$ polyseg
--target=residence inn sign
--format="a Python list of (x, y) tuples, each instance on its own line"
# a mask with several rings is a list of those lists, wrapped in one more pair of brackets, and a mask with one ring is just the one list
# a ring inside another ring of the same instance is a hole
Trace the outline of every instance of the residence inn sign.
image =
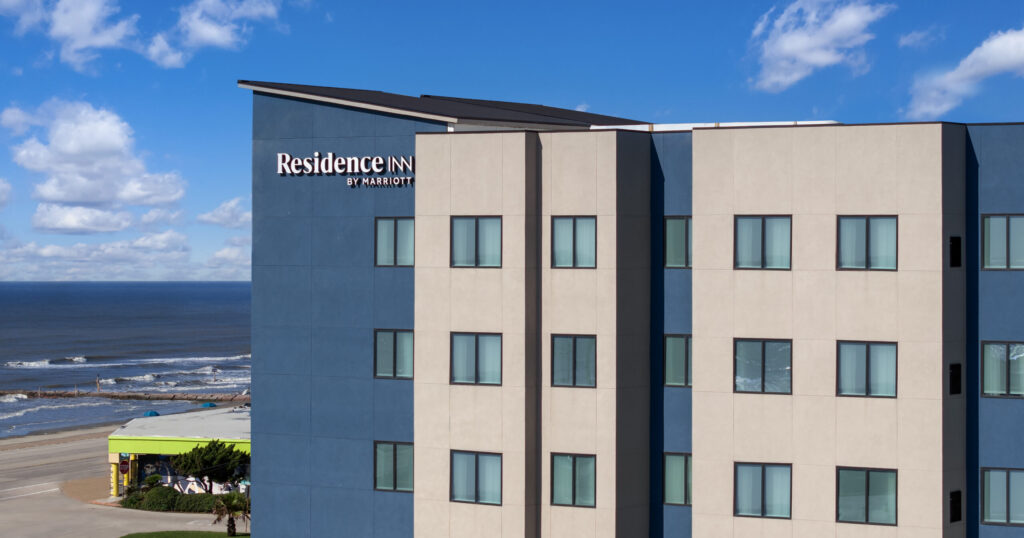
[[(347, 184), (351, 187), (384, 187), (413, 185), (414, 181), (414, 156), (380, 156), (346, 157), (336, 156), (332, 151), (324, 155), (316, 151), (311, 157), (295, 157), (287, 153), (277, 153), (277, 174), (282, 175), (302, 176), (309, 175), (347, 175)], [(391, 174), (404, 174), (410, 174), (406, 176)]]

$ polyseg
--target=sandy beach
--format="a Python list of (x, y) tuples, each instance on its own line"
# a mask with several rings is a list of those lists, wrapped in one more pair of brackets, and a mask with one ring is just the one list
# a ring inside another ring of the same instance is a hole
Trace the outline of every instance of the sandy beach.
[(4, 535), (19, 538), (65, 536), (106, 538), (117, 537), (128, 533), (153, 530), (213, 530), (212, 517), (204, 514), (177, 514), (131, 510), (93, 504), (88, 501), (107, 499), (109, 495), (109, 469), (107, 461), (107, 436), (121, 424), (120, 423), (65, 430), (0, 440), (0, 529), (4, 529)]

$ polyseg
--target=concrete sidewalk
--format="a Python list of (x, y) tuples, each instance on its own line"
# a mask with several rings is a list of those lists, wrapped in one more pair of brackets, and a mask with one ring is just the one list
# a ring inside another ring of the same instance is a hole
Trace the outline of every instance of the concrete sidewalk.
[(65, 536), (79, 538), (115, 538), (133, 532), (168, 530), (223, 530), (224, 523), (212, 526), (213, 515), (151, 512), (94, 505), (80, 500), (96, 495), (104, 500), (110, 492), (105, 487), (109, 479), (106, 437), (116, 426), (104, 427), (0, 440), (0, 534), (6, 537), (23, 538)]

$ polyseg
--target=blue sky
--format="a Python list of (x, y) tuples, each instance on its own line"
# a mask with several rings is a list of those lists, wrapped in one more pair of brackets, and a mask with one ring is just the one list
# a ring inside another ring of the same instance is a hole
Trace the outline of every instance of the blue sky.
[(542, 103), (661, 123), (830, 119), (850, 123), (932, 120), (975, 122), (1024, 121), (1024, 1), (906, 2), (823, 0), (724, 2), (410, 2), (337, 3), (313, 0), (180, 0), (159, 2), (116, 0), (0, 0), (0, 280), (200, 280), (249, 278), (251, 96), (235, 86), (238, 78)]

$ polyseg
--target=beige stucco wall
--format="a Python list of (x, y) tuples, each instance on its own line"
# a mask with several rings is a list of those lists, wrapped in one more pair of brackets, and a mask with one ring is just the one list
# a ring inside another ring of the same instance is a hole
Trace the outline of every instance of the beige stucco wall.
[[(531, 132), (456, 135), (418, 135), (416, 204), (414, 438), (414, 528), (416, 537), (469, 537), (490, 536), (520, 537), (536, 535), (536, 392), (537, 388), (536, 267), (537, 136)], [(502, 386), (450, 385), (450, 332), (493, 332), (502, 334)], [(450, 450), (502, 453), (502, 506), (449, 502)], [(450, 219), (451, 215), (502, 216), (502, 268), (450, 268)]]
[[(944, 344), (943, 130), (940, 124), (698, 130), (693, 135), (693, 217), (694, 221), (693, 318), (694, 387), (693, 392), (693, 536), (844, 536), (940, 536), (944, 526), (943, 446)], [(836, 466), (898, 468), (898, 528), (835, 523)], [(836, 340), (898, 341), (897, 399), (835, 397)], [(898, 272), (836, 271), (836, 217), (840, 215), (898, 215)], [(792, 520), (733, 518), (733, 463), (737, 461), (792, 463)], [(733, 394), (733, 338), (792, 338), (793, 395)], [(733, 271), (733, 219), (736, 214), (792, 214), (791, 271)]]
[[(646, 535), (649, 518), (649, 459), (650, 141), (643, 133), (585, 132), (581, 133), (488, 133), (417, 136), (415, 371), (415, 447), (414, 528), (417, 537), (521, 536), (582, 537)], [(449, 385), (450, 332), (501, 332), (503, 336), (503, 385), (499, 387)], [(501, 507), (449, 502), (450, 450), (498, 452), (503, 454), (503, 502)], [(449, 268), (450, 217), (454, 215), (502, 215), (502, 269)], [(551, 334), (597, 335), (597, 388), (551, 388)], [(551, 269), (551, 217), (555, 215), (597, 216), (597, 269)], [(552, 452), (596, 455), (596, 504), (595, 508), (550, 506), (550, 469)]]
[[(608, 132), (540, 133), (542, 151), (541, 286), (541, 365), (541, 431), (541, 527), (543, 536), (567, 537), (645, 536), (648, 524), (649, 355), (650, 235), (649, 201), (650, 143), (647, 134)], [(597, 216), (597, 267), (593, 269), (551, 269), (551, 216)], [(551, 453), (595, 454), (596, 458), (596, 500), (594, 508), (550, 506)], [(551, 334), (596, 335), (596, 388), (551, 387)]]

